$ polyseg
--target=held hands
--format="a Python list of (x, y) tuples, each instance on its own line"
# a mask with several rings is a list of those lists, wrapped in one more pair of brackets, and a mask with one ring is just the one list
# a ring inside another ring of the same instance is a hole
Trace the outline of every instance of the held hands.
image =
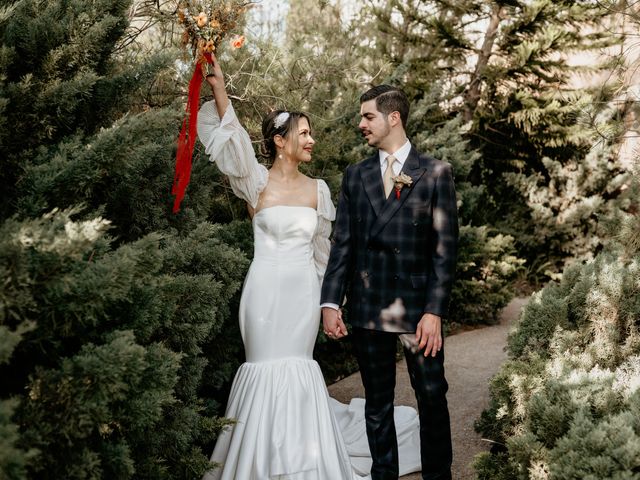
[(419, 350), (425, 348), (424, 355), (426, 358), (429, 354), (434, 358), (441, 349), (443, 344), (442, 335), (442, 330), (441, 317), (430, 313), (425, 313), (418, 324), (416, 331), (416, 340), (419, 344)]
[(347, 329), (342, 319), (342, 311), (327, 307), (322, 307), (322, 316), (324, 332), (329, 338), (336, 340), (344, 337), (348, 334)]

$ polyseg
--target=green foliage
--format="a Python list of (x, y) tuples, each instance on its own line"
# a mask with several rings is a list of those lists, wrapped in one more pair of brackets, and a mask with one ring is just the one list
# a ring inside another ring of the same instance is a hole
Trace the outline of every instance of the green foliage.
[(11, 421), (17, 402), (16, 400), (4, 400), (0, 402), (0, 478), (8, 480), (19, 480), (26, 479), (25, 472), (25, 465), (35, 453), (33, 450), (28, 453), (16, 446), (19, 438), (18, 426)]
[(30, 216), (38, 215), (56, 206), (64, 209), (81, 202), (92, 208), (104, 206), (101, 213), (111, 219), (121, 237), (133, 240), (145, 232), (163, 230), (177, 223), (166, 214), (170, 200), (167, 189), (171, 182), (172, 156), (175, 131), (178, 120), (176, 112), (168, 110), (156, 110), (125, 117), (90, 137), (74, 135), (49, 148), (41, 148), (24, 168), (17, 210), (21, 215)]
[(93, 133), (102, 127), (107, 127), (125, 111), (138, 88), (153, 77), (163, 64), (155, 57), (135, 65), (118, 65), (112, 56), (118, 47), (117, 43), (127, 27), (127, 15), (131, 1), (69, 2), (17, 1), (11, 17), (0, 24), (0, 37), (2, 41), (0, 60), (0, 104), (4, 105), (3, 119), (8, 128), (3, 128), (0, 134), (0, 150), (5, 161), (1, 179), (3, 185), (1, 217), (11, 214), (18, 181), (26, 162), (30, 161), (38, 149), (54, 145), (81, 130), (86, 133)]
[(498, 455), (483, 454), (476, 462), (479, 478), (562, 479), (638, 478), (640, 466), (640, 424), (638, 415), (640, 404), (640, 330), (637, 325), (640, 314), (640, 249), (629, 250), (627, 241), (640, 224), (638, 216), (626, 216), (620, 243), (613, 244), (590, 262), (570, 266), (559, 283), (550, 285), (533, 296), (509, 338), (510, 359), (492, 381), (490, 406), (476, 425), (481, 433), (506, 449)]
[(504, 227), (514, 233), (520, 232), (520, 244), (528, 252), (534, 252), (544, 244), (547, 254), (530, 261), (529, 271), (543, 270), (547, 276), (553, 276), (553, 272), (560, 270), (567, 263), (577, 259), (591, 259), (605, 245), (608, 223), (620, 208), (627, 209), (631, 206), (631, 195), (625, 191), (629, 185), (630, 176), (614, 158), (611, 148), (599, 148), (595, 147), (581, 160), (571, 160), (564, 163), (546, 157), (542, 159), (543, 167), (540, 172), (528, 175), (521, 173), (505, 173), (507, 183), (516, 189), (526, 201), (529, 210), (526, 215)]
[(410, 128), (415, 132), (414, 141), (417, 148), (451, 164), (455, 174), (460, 225), (459, 250), (455, 282), (453, 286), (449, 321), (455, 326), (461, 324), (467, 325), (490, 324), (497, 321), (499, 312), (513, 296), (513, 283), (524, 262), (516, 255), (514, 238), (500, 233), (486, 225), (474, 226), (474, 215), (484, 194), (484, 188), (472, 184), (469, 180), (470, 173), (480, 157), (479, 152), (470, 150), (469, 143), (464, 136), (468, 127), (464, 124), (460, 115), (448, 120), (444, 114), (442, 123), (435, 125), (431, 123), (439, 111), (438, 100), (443, 90), (434, 84), (429, 92), (425, 92), (423, 98), (412, 105)]
[[(372, 7), (362, 12), (360, 35), (366, 39), (367, 46), (389, 62), (381, 75), (389, 81), (404, 85), (411, 99), (417, 102), (428, 100), (431, 108), (423, 110), (423, 125), (441, 125), (449, 119), (461, 116), (464, 121), (467, 150), (478, 156), (466, 180), (478, 189), (472, 202), (463, 203), (462, 217), (476, 225), (487, 224), (498, 231), (513, 236), (518, 256), (527, 260), (527, 277), (538, 282), (554, 276), (571, 258), (586, 258), (604, 241), (602, 219), (612, 211), (629, 204), (622, 196), (625, 168), (616, 161), (615, 149), (621, 135), (620, 118), (628, 107), (608, 102), (613, 99), (615, 85), (596, 80), (596, 73), (608, 73), (617, 59), (598, 55), (604, 47), (619, 44), (623, 35), (612, 35), (607, 25), (616, 23), (617, 12), (609, 5), (545, 0), (534, 2), (506, 2), (462, 0), (452, 1), (372, 1)], [(441, 85), (438, 97), (432, 95), (434, 85)]]
[[(8, 480), (19, 480), (26, 479), (25, 470), (26, 465), (37, 452), (33, 449), (26, 451), (18, 446), (19, 437), (19, 428), (12, 420), (18, 400), (15, 398), (7, 400), (0, 400), (0, 478)], [(0, 366), (8, 362), (14, 349), (22, 339), (23, 335), (34, 328), (33, 322), (23, 321), (18, 324), (15, 330), (9, 329), (6, 325), (0, 324)], [(9, 313), (6, 309), (2, 308), (0, 312), (0, 317)], [(2, 307), (7, 304), (3, 299), (0, 303)]]
[(1, 263), (7, 278), (2, 291), (6, 327), (34, 322), (35, 328), (23, 334), (6, 366), (0, 368), (5, 380), (0, 393), (22, 398), (15, 415), (21, 427), (19, 444), (40, 452), (27, 471), (41, 478), (185, 478), (207, 469), (207, 458), (195, 445), (208, 443), (223, 423), (215, 419), (215, 406), (206, 406), (200, 395), (201, 379), (207, 366), (216, 370), (208, 382), (227, 380), (231, 373), (216, 364), (232, 361), (227, 352), (208, 351), (206, 346), (220, 341), (230, 314), (231, 298), (239, 288), (247, 266), (246, 258), (219, 241), (219, 227), (203, 224), (184, 237), (152, 234), (113, 250), (104, 234), (109, 223), (101, 219), (74, 221), (70, 212), (55, 212), (43, 218), (27, 221), (8, 220), (2, 227)]
[(241, 250), (226, 245), (235, 240), (227, 228), (207, 222), (232, 217), (219, 176), (196, 151), (190, 206), (174, 217), (171, 213), (170, 185), (182, 106), (165, 104), (163, 108), (143, 108), (146, 99), (170, 97), (146, 94), (156, 77), (166, 82), (169, 56), (150, 52), (139, 59), (124, 52), (131, 1), (51, 1), (23, 0), (0, 14), (0, 101), (1, 117), (0, 150), (3, 157), (0, 238), (0, 409), (0, 479), (199, 478), (207, 468), (211, 444), (227, 420), (218, 418), (227, 396), (226, 388), (243, 354), (235, 317), (237, 296), (249, 263)]
[[(150, 345), (146, 348), (135, 343), (133, 331), (117, 331), (101, 345), (86, 344), (73, 357), (64, 359), (58, 369), (38, 370), (32, 374), (28, 387), (28, 399), (21, 408), (20, 416), (38, 427), (25, 432), (24, 439), (41, 450), (37, 466), (32, 469), (33, 474), (43, 478), (131, 478), (136, 469), (141, 473), (150, 467), (143, 458), (136, 458), (141, 454), (157, 454), (145, 441), (149, 430), (153, 431), (159, 426), (163, 413), (177, 403), (173, 394), (181, 357), (159, 344)], [(153, 468), (148, 473), (162, 474)]]
[(462, 226), (460, 230), (459, 253), (456, 274), (456, 281), (453, 288), (451, 302), (452, 306), (449, 321), (464, 325), (489, 324), (497, 322), (499, 312), (514, 297), (512, 284), (524, 261), (514, 255), (515, 251), (513, 238), (499, 234), (491, 234), (487, 227)]

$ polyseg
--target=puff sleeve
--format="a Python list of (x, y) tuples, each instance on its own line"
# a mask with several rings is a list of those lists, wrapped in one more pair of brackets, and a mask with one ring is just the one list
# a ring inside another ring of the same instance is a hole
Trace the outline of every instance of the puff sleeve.
[(244, 200), (255, 209), (259, 196), (266, 186), (268, 179), (268, 171), (265, 166), (259, 163), (256, 158), (249, 135), (239, 122), (231, 103), (228, 106), (221, 121), (213, 100), (203, 104), (198, 114), (198, 121), (197, 125), (198, 137), (205, 147), (205, 151), (211, 161), (215, 163), (222, 173), (228, 176), (230, 184), (235, 195)]
[(316, 271), (321, 284), (327, 265), (331, 246), (329, 238), (331, 233), (331, 222), (335, 219), (336, 211), (331, 199), (330, 191), (326, 183), (323, 180), (317, 179), (318, 189), (318, 198), (317, 210), (318, 220), (316, 229), (313, 239), (313, 254)]

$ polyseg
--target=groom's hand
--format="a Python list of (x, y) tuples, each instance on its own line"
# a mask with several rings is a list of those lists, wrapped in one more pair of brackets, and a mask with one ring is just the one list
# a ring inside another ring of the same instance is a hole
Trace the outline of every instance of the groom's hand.
[(333, 339), (340, 339), (348, 334), (346, 327), (342, 320), (342, 312), (333, 308), (327, 307), (322, 307), (322, 316), (324, 332), (327, 336)]
[(430, 313), (425, 313), (418, 324), (416, 331), (416, 340), (419, 344), (419, 350), (425, 348), (424, 355), (425, 357), (429, 355), (435, 357), (442, 347), (442, 338), (441, 317)]

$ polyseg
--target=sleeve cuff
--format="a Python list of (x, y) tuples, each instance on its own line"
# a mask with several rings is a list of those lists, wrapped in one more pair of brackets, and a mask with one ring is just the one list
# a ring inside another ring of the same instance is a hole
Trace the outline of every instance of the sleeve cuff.
[(322, 308), (330, 308), (335, 310), (339, 310), (339, 306), (337, 304), (331, 303), (324, 303), (319, 306)]

